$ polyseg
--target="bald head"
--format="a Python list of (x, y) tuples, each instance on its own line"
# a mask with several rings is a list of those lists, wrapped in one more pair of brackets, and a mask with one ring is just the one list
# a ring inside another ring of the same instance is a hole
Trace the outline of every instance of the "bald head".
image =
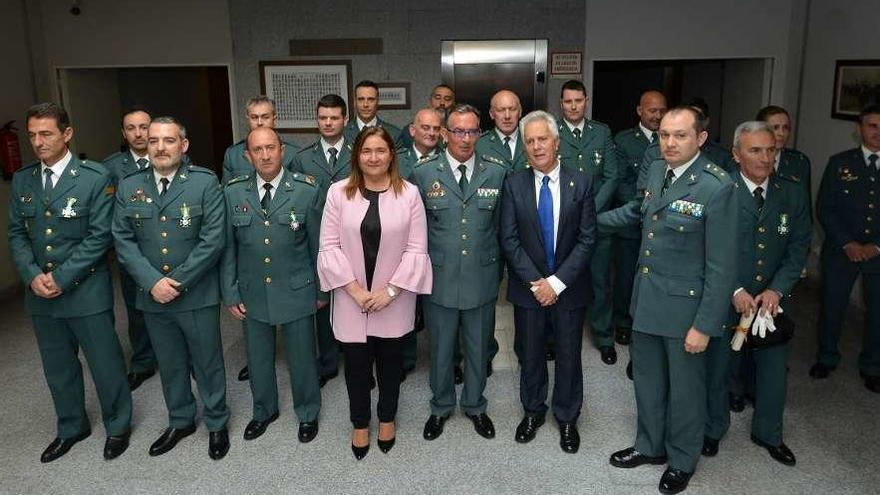
[(410, 134), (413, 138), (414, 144), (421, 154), (425, 154), (433, 152), (437, 145), (443, 123), (443, 110), (434, 108), (424, 108), (417, 112), (409, 129)]
[(659, 129), (661, 120), (667, 109), (666, 97), (660, 92), (654, 90), (650, 90), (642, 93), (637, 109), (637, 113), (643, 126), (652, 131), (656, 131)]
[(490, 116), (495, 123), (495, 127), (505, 134), (510, 135), (516, 131), (522, 111), (520, 101), (517, 95), (511, 91), (507, 90), (500, 90), (492, 97), (490, 105)]

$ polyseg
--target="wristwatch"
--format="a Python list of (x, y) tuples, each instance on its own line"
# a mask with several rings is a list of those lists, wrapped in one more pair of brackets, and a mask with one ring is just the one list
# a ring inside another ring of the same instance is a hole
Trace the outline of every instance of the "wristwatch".
[(395, 288), (390, 285), (386, 285), (386, 290), (390, 298), (393, 299), (397, 297), (398, 293), (398, 292)]

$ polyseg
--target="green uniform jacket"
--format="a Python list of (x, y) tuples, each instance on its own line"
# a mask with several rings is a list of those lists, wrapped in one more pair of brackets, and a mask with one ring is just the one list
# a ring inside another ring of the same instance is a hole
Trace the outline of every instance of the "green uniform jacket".
[[(29, 314), (61, 318), (80, 317), (112, 310), (113, 304), (111, 282), (106, 253), (112, 242), (110, 231), (113, 209), (112, 186), (109, 174), (101, 164), (73, 157), (47, 199), (43, 192), (41, 167), (39, 162), (24, 167), (14, 174), (8, 216), (8, 237), (13, 259), (26, 288), (25, 302)], [(63, 291), (60, 296), (50, 299), (39, 298), (28, 287), (37, 274), (51, 272), (56, 284)]]
[(318, 292), (315, 263), (317, 258), (322, 206), (319, 201), (320, 195), (313, 178), (284, 170), (281, 182), (271, 201), (268, 213), (262, 212), (256, 176), (236, 178), (228, 184), (224, 191), (226, 202), (226, 245), (220, 266), (221, 288), (224, 305), (229, 306), (244, 302), (248, 318), (272, 325), (280, 325), (314, 314)]
[(313, 177), (321, 194), (321, 203), (322, 203), (331, 184), (349, 177), (351, 168), (351, 154), (353, 141), (345, 138), (342, 148), (337, 155), (337, 162), (334, 170), (329, 170), (329, 165), (323, 150), (320, 139), (316, 142), (300, 150), (295, 156), (292, 170)]
[(529, 167), (523, 139), (521, 133), (517, 129), (516, 136), (515, 154), (511, 159), (509, 156), (509, 148), (506, 148), (502, 140), (498, 137), (498, 133), (494, 128), (483, 133), (476, 145), (476, 154), (484, 158), (491, 157), (496, 161), (501, 163), (511, 172), (521, 170)]
[[(634, 128), (626, 129), (617, 134), (613, 139), (618, 150), (619, 180), (612, 203), (612, 207), (622, 205), (632, 200), (636, 195), (636, 185), (641, 164), (647, 148), (651, 143), (638, 126)], [(615, 232), (618, 236), (631, 239), (639, 239), (639, 231), (637, 227), (632, 227)]]
[[(116, 206), (113, 223), (113, 235), (118, 259), (138, 285), (137, 309), (147, 312), (183, 312), (219, 304), (220, 299), (217, 263), (224, 246), (225, 216), (222, 191), (216, 176), (211, 170), (193, 165), (180, 165), (164, 198), (159, 196), (152, 168), (142, 170), (123, 179), (116, 190)], [(169, 277), (181, 283), (181, 295), (168, 304), (160, 304), (151, 297), (150, 290), (162, 277)]]
[(558, 127), (560, 140), (559, 153), (562, 165), (591, 175), (592, 194), (595, 199), (597, 214), (606, 211), (610, 206), (617, 187), (619, 178), (618, 154), (610, 130), (606, 125), (596, 121), (584, 120), (583, 136), (576, 140), (564, 120)]
[[(251, 162), (245, 157), (246, 149), (246, 140), (242, 140), (226, 149), (223, 162), (223, 173), (221, 184), (226, 184), (234, 178), (246, 175), (253, 175), (254, 168)], [(292, 170), (293, 160), (300, 147), (283, 140), (284, 148), (282, 167), (288, 170)]]
[(648, 177), (645, 200), (641, 203), (642, 223), (642, 241), (632, 300), (633, 329), (645, 333), (674, 338), (684, 338), (691, 326), (708, 336), (719, 337), (726, 326), (730, 301), (736, 282), (736, 258), (737, 240), (734, 236), (738, 211), (734, 185), (729, 175), (701, 154), (669, 188), (661, 198), (660, 194), (666, 171), (666, 163), (658, 160), (652, 164)]
[(714, 163), (725, 171), (730, 174), (734, 173), (738, 168), (730, 150), (721, 146), (714, 141), (707, 140), (701, 148), (701, 152)]
[(797, 150), (789, 148), (782, 149), (779, 165), (777, 172), (780, 176), (786, 177), (799, 183), (806, 194), (806, 202), (808, 206), (808, 210), (811, 210), (812, 192), (811, 162), (807, 156), (801, 152)]
[[(343, 133), (346, 142), (353, 146), (356, 139), (360, 131), (357, 124), (356, 116), (352, 116), (352, 118), (345, 127)], [(385, 129), (390, 135), (392, 142), (397, 143), (399, 136), (401, 133), (401, 129), (394, 125), (377, 117), (377, 126)]]
[(444, 154), (422, 161), (414, 170), (409, 180), (419, 188), (427, 213), (428, 245), (434, 276), (432, 293), (428, 297), (430, 302), (447, 308), (474, 309), (497, 298), (502, 264), (499, 241), (500, 198), (507, 169), (502, 165), (476, 157), (474, 173), (463, 195)]
[(403, 149), (398, 149), (397, 154), (399, 169), (399, 173), (401, 177), (408, 180), (417, 164), (425, 160), (429, 160), (439, 152), (439, 149), (435, 149), (430, 155), (423, 155), (421, 159), (418, 159), (415, 151), (411, 145), (410, 147)]
[(734, 178), (739, 209), (738, 224), (735, 240), (737, 247), (737, 278), (736, 287), (741, 287), (754, 297), (768, 288), (783, 294), (783, 306), (796, 282), (800, 279), (801, 271), (806, 263), (812, 234), (809, 207), (802, 192), (802, 184), (774, 174), (770, 177), (764, 205), (759, 212), (752, 196), (740, 173), (735, 173)]

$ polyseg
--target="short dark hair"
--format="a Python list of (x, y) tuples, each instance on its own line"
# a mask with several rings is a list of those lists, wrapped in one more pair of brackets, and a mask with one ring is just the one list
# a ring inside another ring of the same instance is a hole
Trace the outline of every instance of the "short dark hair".
[(152, 119), (151, 124), (170, 124), (175, 125), (179, 128), (178, 134), (180, 139), (182, 140), (187, 138), (187, 132), (186, 128), (177, 118), (170, 116), (160, 116)]
[(705, 118), (710, 118), (709, 106), (705, 99), (701, 97), (691, 97), (683, 100), (682, 101), (679, 106), (686, 106), (694, 108), (701, 112)]
[(272, 109), (272, 113), (274, 114), (276, 110), (275, 104), (274, 100), (265, 95), (259, 95), (249, 99), (246, 104), (246, 116), (250, 108), (255, 105), (260, 104), (266, 103), (270, 105)]
[(121, 117), (121, 121), (124, 121), (125, 117), (133, 113), (140, 112), (146, 113), (152, 121), (152, 113), (145, 107), (141, 105), (132, 105), (125, 108), (124, 109)]
[(706, 131), (708, 122), (708, 118), (699, 109), (692, 105), (684, 104), (680, 104), (668, 110), (666, 115), (682, 112), (688, 112), (694, 116), (694, 129), (698, 135), (702, 132)]
[(587, 93), (586, 88), (582, 82), (578, 80), (573, 79), (565, 82), (562, 86), (561, 92), (560, 93), (560, 97), (562, 97), (562, 93), (567, 90), (573, 90), (582, 92), (586, 97)]
[(769, 105), (760, 109), (756, 115), (755, 120), (758, 121), (767, 121), (768, 118), (774, 115), (783, 114), (790, 118), (789, 112), (780, 106), (773, 105)]
[(859, 114), (858, 119), (859, 124), (863, 124), (864, 118), (869, 115), (880, 114), (880, 104), (872, 104), (862, 109)]
[(347, 106), (345, 100), (341, 96), (334, 94), (327, 94), (320, 99), (317, 104), (316, 110), (322, 108), (340, 108), (342, 111), (342, 115), (344, 118), (347, 114)]
[(477, 108), (469, 104), (465, 103), (459, 103), (452, 107), (447, 115), (447, 121), (454, 114), (464, 114), (471, 113), (475, 115), (479, 121), (481, 117), (480, 112)]
[(69, 116), (66, 110), (61, 106), (53, 102), (44, 102), (33, 105), (27, 110), (26, 117), (26, 122), (33, 118), (41, 119), (44, 118), (50, 118), (54, 119), (59, 130), (63, 132), (71, 126)]
[(358, 88), (367, 87), (372, 88), (376, 90), (378, 92), (379, 89), (378, 84), (371, 80), (362, 80), (356, 84), (355, 89), (356, 91)]
[(454, 93), (454, 89), (450, 86), (442, 83), (437, 85), (432, 88), (432, 95), (438, 89), (443, 88), (447, 89)]

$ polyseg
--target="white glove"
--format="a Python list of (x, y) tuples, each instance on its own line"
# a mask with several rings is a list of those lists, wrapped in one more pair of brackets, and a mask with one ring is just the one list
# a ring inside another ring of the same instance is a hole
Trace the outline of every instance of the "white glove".
[[(766, 337), (767, 333), (775, 332), (776, 328), (771, 312), (764, 310), (760, 310), (752, 328), (752, 334), (758, 336), (762, 339)], [(778, 313), (783, 313), (782, 308), (778, 308)]]

